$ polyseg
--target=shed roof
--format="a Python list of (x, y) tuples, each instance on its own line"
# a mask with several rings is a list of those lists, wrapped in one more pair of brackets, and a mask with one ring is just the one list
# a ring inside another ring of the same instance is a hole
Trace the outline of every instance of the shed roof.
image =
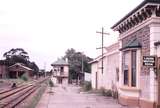
[(9, 65), (9, 69), (14, 68), (12, 67), (17, 67), (18, 66), (26, 70), (32, 71), (32, 69), (28, 67), (24, 66), (24, 64), (20, 63), (15, 63), (14, 65), (10, 66)]

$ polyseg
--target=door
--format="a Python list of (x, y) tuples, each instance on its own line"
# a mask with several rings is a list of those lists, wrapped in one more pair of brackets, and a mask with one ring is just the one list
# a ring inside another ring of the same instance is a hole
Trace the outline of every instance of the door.
[(96, 72), (96, 77), (95, 86), (97, 90), (98, 88), (98, 72)]

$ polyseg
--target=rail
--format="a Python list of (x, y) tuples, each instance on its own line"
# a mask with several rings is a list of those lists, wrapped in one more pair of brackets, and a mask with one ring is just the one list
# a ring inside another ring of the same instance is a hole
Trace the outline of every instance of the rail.
[(8, 90), (1, 92), (0, 93), (0, 108), (14, 108), (24, 101), (26, 99), (40, 87), (40, 84), (47, 80), (49, 77), (45, 78), (35, 82), (33, 82), (29, 84), (17, 87), (13, 89)]

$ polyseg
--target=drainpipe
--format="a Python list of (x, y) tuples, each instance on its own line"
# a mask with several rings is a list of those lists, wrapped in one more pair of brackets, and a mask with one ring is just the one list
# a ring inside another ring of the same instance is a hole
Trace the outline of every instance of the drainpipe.
[(157, 84), (158, 82), (157, 87), (158, 85), (157, 89), (157, 93), (158, 97), (157, 102), (157, 108), (160, 108), (160, 64), (159, 66), (160, 62), (160, 58), (158, 56), (157, 68), (156, 72), (157, 70)]
[(156, 65), (157, 79), (157, 97), (158, 95), (157, 99), (156, 108), (160, 108), (160, 57), (158, 57), (158, 55), (157, 51), (158, 45), (160, 48), (159, 44), (160, 46), (160, 42), (159, 41), (154, 43), (156, 49), (157, 61)]

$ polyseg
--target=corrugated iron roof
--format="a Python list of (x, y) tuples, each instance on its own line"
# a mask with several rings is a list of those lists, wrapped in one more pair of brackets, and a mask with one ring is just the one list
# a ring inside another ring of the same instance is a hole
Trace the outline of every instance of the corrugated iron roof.
[(51, 66), (62, 65), (68, 65), (68, 62), (63, 59), (59, 59), (50, 65), (53, 65)]
[(8, 67), (10, 68), (15, 66), (19, 66), (27, 70), (30, 70), (31, 72), (32, 69), (28, 67), (24, 66), (24, 64), (20, 63), (16, 63), (13, 65)]

